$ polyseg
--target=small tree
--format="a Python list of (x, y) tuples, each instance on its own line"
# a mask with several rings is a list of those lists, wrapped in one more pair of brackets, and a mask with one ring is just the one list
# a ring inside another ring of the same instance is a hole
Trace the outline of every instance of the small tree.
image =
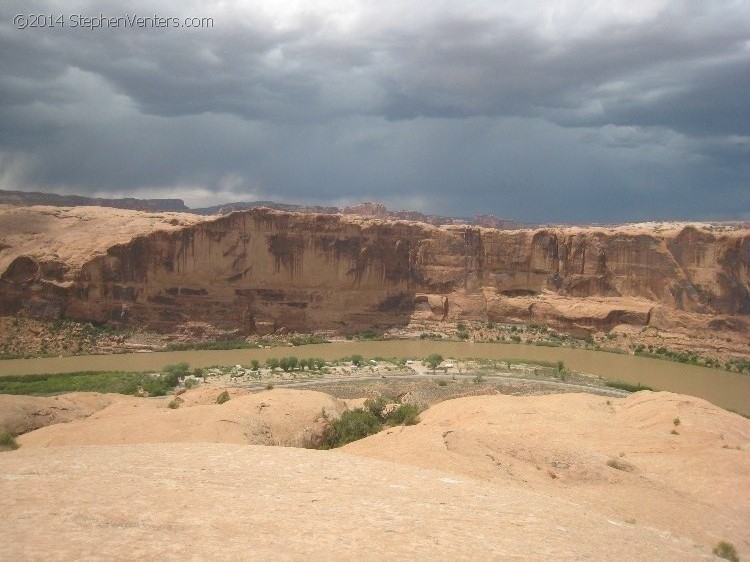
[(265, 362), (267, 368), (274, 370), (279, 367), (280, 361), (279, 363), (279, 359), (275, 358), (267, 358)]
[(439, 354), (430, 354), (425, 360), (426, 364), (432, 369), (434, 374), (436, 368), (443, 362), (443, 357)]

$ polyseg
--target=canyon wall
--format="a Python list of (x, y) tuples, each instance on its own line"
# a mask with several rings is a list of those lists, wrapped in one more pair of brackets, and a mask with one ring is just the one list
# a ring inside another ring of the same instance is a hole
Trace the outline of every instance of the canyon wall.
[(76, 265), (41, 251), (12, 256), (13, 248), (0, 246), (7, 266), (0, 265), (0, 314), (24, 313), (45, 318), (65, 317), (121, 325), (138, 325), (169, 332), (183, 323), (196, 320), (245, 333), (266, 332), (284, 327), (291, 330), (335, 329), (344, 332), (421, 322), (472, 320), (543, 322), (566, 329), (608, 330), (619, 324), (644, 326), (674, 314), (698, 314), (732, 329), (747, 330), (746, 315), (750, 314), (750, 232), (741, 229), (715, 233), (695, 225), (664, 232), (634, 228), (575, 228), (507, 231), (465, 226), (436, 227), (421, 223), (325, 214), (305, 214), (253, 209), (166, 231), (151, 232), (111, 246)]

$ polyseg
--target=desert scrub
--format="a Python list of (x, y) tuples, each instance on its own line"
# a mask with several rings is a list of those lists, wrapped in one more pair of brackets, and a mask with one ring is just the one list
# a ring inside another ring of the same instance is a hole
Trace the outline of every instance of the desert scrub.
[(216, 402), (216, 404), (223, 404), (230, 400), (230, 397), (228, 391), (224, 390), (224, 391), (220, 393), (217, 397)]
[(713, 550), (713, 554), (720, 558), (734, 562), (740, 562), (739, 556), (734, 545), (726, 541), (720, 541)]
[(420, 410), (415, 404), (402, 404), (391, 412), (385, 417), (385, 421), (390, 425), (414, 425), (418, 423)]
[(388, 408), (395, 398), (381, 395), (376, 398), (367, 399), (362, 407), (345, 411), (340, 418), (331, 422), (326, 429), (321, 447), (325, 449), (335, 448), (377, 433), (387, 425), (391, 426), (400, 425), (413, 425), (419, 422), (420, 408), (413, 404), (401, 404), (388, 412)]
[(171, 400), (168, 404), (168, 408), (173, 409), (178, 409), (183, 401), (181, 399), (176, 397)]
[(14, 450), (19, 448), (15, 438), (10, 432), (4, 430), (0, 430), (0, 452)]
[(615, 458), (611, 458), (613, 459), (608, 460), (606, 464), (610, 467), (621, 471), (628, 472), (632, 472), (635, 468), (633, 465), (625, 461)]
[(655, 390), (653, 388), (645, 385), (641, 385), (640, 381), (637, 385), (621, 381), (606, 381), (605, 384), (608, 387), (615, 388), (623, 390), (630, 392), (636, 392), (644, 390), (653, 391)]
[(357, 408), (353, 410), (348, 410), (343, 413), (339, 419), (333, 421), (326, 429), (323, 440), (322, 447), (327, 449), (339, 447), (351, 442), (355, 441), (376, 433), (380, 431), (382, 425), (378, 417), (362, 408)]

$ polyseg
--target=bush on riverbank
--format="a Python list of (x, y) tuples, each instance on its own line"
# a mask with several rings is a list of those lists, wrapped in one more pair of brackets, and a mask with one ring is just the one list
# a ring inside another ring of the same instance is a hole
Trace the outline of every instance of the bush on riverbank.
[(608, 381), (604, 384), (608, 387), (615, 388), (623, 390), (630, 392), (636, 392), (644, 390), (653, 391), (655, 390), (653, 388), (642, 384), (640, 382), (636, 385), (629, 383), (621, 381)]
[(163, 396), (176, 386), (178, 377), (175, 372), (163, 374), (124, 372), (76, 372), (72, 373), (29, 375), (12, 375), (0, 377), (0, 394), (29, 395), (47, 395), (71, 392), (85, 392), (116, 393), (130, 395), (136, 395), (144, 393), (150, 396)]

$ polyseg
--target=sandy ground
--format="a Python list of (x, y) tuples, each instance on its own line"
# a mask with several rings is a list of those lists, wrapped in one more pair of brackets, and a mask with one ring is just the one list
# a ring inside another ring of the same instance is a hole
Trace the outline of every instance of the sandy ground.
[(322, 411), (336, 418), (345, 408), (344, 404), (328, 395), (317, 392), (279, 389), (254, 394), (238, 389), (228, 389), (231, 399), (223, 404), (216, 404), (216, 398), (223, 390), (218, 388), (199, 388), (185, 393), (178, 398), (182, 402), (177, 409), (168, 408), (173, 396), (155, 399), (124, 397), (97, 411), (87, 418), (50, 426), (19, 436), (18, 443), (23, 447), (43, 447), (63, 445), (97, 445), (151, 443), (205, 442), (293, 446), (311, 446), (322, 434), (326, 423)]
[[(347, 453), (421, 467), (435, 468), (505, 486), (533, 490), (553, 498), (576, 503), (607, 518), (658, 529), (676, 536), (689, 536), (698, 544), (708, 545), (729, 539), (741, 552), (750, 553), (750, 429), (750, 420), (723, 410), (701, 399), (663, 392), (641, 392), (624, 399), (610, 399), (584, 394), (567, 394), (523, 397), (497, 396), (463, 398), (440, 403), (421, 415), (422, 422), (416, 426), (393, 428), (342, 448)], [(615, 461), (623, 470), (607, 466)]]
[(706, 558), (705, 550), (688, 539), (656, 529), (609, 520), (576, 504), (519, 488), (335, 452), (225, 444), (144, 444), (94, 447), (62, 447), (55, 450), (29, 448), (0, 455), (0, 507), (7, 516), (0, 530), (0, 558), (7, 560), (164, 560), (303, 560), (397, 560), (463, 560), (516, 559), (541, 560), (695, 560)]
[(427, 559), (711, 560), (711, 550), (721, 539), (735, 544), (741, 556), (750, 554), (750, 421), (696, 398), (666, 393), (642, 392), (623, 399), (581, 394), (534, 396), (476, 396), (442, 402), (422, 413), (419, 425), (393, 428), (335, 451), (256, 446), (260, 444), (304, 445), (324, 422), (323, 407), (330, 418), (341, 413), (345, 403), (319, 392), (279, 389), (253, 394), (234, 388), (227, 403), (215, 404), (220, 389), (204, 387), (185, 392), (179, 409), (166, 406), (173, 397), (151, 399), (104, 396), (110, 402), (84, 418), (41, 428), (19, 437), (20, 450), (0, 453), (0, 508), (6, 516), (0, 531), (0, 560), (165, 559)]

